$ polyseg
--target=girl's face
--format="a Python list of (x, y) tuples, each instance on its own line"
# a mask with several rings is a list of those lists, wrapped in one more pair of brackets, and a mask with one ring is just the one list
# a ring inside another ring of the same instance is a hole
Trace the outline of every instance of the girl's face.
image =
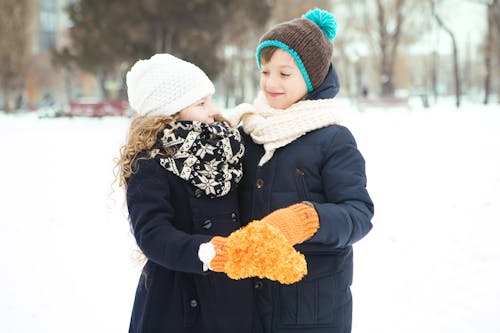
[(208, 96), (201, 99), (189, 106), (180, 111), (179, 114), (178, 120), (197, 121), (208, 124), (212, 124), (214, 122), (214, 118), (218, 113), (216, 108), (211, 99), (211, 96)]
[(260, 79), (260, 87), (266, 98), (270, 107), (278, 109), (285, 109), (303, 98), (307, 93), (307, 86), (299, 69), (291, 55), (282, 49), (277, 49), (273, 54), (270, 60), (266, 63), (262, 63)]

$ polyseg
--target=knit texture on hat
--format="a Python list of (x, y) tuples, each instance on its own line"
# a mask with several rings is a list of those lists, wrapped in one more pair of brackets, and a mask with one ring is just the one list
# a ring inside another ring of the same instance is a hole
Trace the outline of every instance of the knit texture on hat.
[(315, 9), (308, 12), (299, 18), (279, 24), (274, 27), (262, 36), (259, 42), (256, 53), (258, 68), (261, 69), (261, 61), (260, 56), (262, 49), (272, 46), (280, 48), (289, 53), (294, 59), (302, 74), (309, 92), (317, 88), (323, 81), (327, 75), (333, 51), (332, 42), (336, 35), (337, 29), (337, 24), (333, 15), (325, 10)]
[(152, 115), (173, 115), (178, 112), (205, 97), (213, 94), (215, 90), (213, 84), (204, 72), (200, 68), (193, 64), (168, 54), (157, 54), (149, 59), (137, 61), (126, 75), (126, 80), (128, 91), (128, 97), (130, 106), (141, 115), (149, 114)]

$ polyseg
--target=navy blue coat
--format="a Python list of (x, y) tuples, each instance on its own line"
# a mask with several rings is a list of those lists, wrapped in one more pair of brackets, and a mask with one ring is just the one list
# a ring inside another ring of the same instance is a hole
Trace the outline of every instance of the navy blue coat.
[(202, 191), (163, 168), (157, 159), (140, 160), (138, 171), (128, 180), (127, 203), (133, 231), (137, 244), (148, 259), (138, 285), (135, 298), (129, 332), (138, 333), (177, 332), (248, 332), (252, 330), (253, 310), (253, 285), (250, 279), (236, 281), (229, 279), (224, 273), (203, 272), (202, 264), (197, 255), (199, 244), (210, 241), (213, 235), (226, 236), (240, 227), (237, 193), (234, 191), (223, 197), (213, 199), (206, 197)]
[[(305, 255), (308, 266), (308, 273), (303, 280), (291, 285), (284, 285), (268, 280), (254, 279), (256, 301), (264, 331), (277, 333), (292, 332), (351, 332), (352, 302), (350, 289), (353, 271), (353, 257), (352, 244), (364, 237), (372, 227), (371, 220), (374, 211), (372, 202), (366, 189), (365, 162), (357, 148), (355, 140), (348, 129), (339, 125), (333, 125), (307, 133), (286, 146), (276, 150), (272, 159), (259, 168), (258, 163), (264, 152), (263, 147), (253, 142), (250, 136), (242, 133), (245, 141), (244, 176), (239, 188), (240, 196), (240, 210), (242, 221), (258, 219), (277, 209), (302, 201), (311, 201), (320, 217), (320, 228), (313, 238), (295, 247)], [(335, 71), (332, 66), (324, 83), (309, 95), (310, 99), (333, 98), (338, 90), (338, 81)]]

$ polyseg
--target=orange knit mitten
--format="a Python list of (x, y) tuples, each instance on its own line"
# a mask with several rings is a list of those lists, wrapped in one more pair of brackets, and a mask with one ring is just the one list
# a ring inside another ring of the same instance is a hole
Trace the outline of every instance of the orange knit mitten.
[(261, 221), (266, 222), (280, 230), (285, 237), (292, 245), (299, 244), (312, 237), (316, 232), (319, 227), (319, 217), (314, 207), (310, 205), (302, 203), (298, 203), (287, 207), (276, 210), (264, 217)]
[(226, 273), (229, 278), (236, 279), (240, 279), (254, 277), (267, 278), (285, 284), (290, 284), (299, 281), (307, 272), (307, 265), (304, 255), (296, 251), (293, 247), (278, 229), (265, 222), (259, 221), (253, 221), (246, 226), (230, 234), (227, 238), (216, 236), (210, 241), (215, 249), (215, 256), (211, 261), (209, 266), (213, 271)]

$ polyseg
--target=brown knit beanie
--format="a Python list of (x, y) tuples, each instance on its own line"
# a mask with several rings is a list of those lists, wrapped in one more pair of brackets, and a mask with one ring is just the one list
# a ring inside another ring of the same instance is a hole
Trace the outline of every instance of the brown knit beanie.
[(277, 25), (267, 32), (260, 38), (256, 53), (258, 68), (261, 69), (261, 61), (260, 56), (262, 49), (273, 46), (280, 48), (287, 52), (293, 57), (303, 76), (309, 92), (319, 87), (324, 80), (328, 72), (331, 60), (333, 50), (332, 43), (336, 35), (337, 25), (335, 18), (330, 12), (316, 8), (308, 12), (301, 17)]

